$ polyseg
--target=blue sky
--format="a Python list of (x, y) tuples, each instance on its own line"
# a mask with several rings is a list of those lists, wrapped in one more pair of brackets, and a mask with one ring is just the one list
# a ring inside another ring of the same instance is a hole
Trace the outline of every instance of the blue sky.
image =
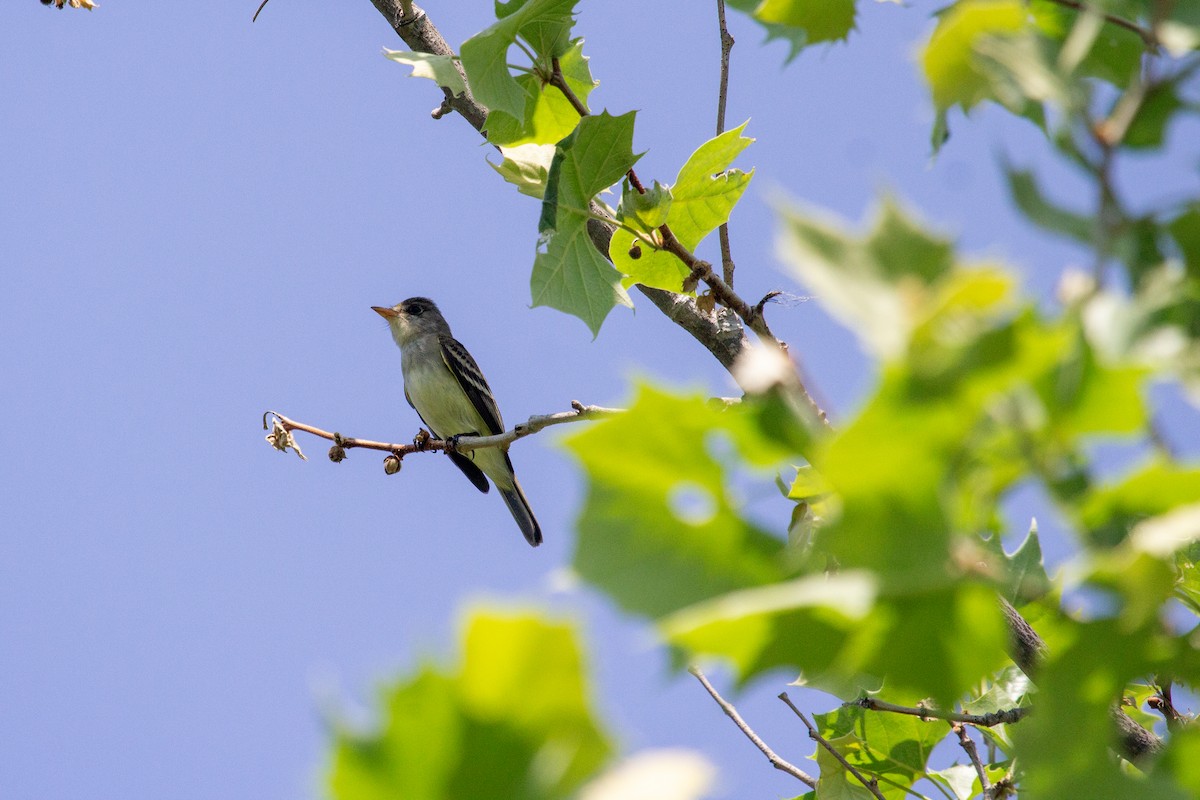
[[(266, 408), (349, 435), (406, 441), (420, 424), (402, 398), (398, 351), (372, 307), (420, 293), (434, 298), (485, 371), (509, 423), (568, 407), (570, 400), (620, 406), (641, 378), (728, 395), (733, 386), (718, 365), (647, 303), (614, 311), (595, 341), (581, 321), (528, 303), (538, 208), (485, 165), (492, 153), (460, 118), (429, 119), (441, 94), (380, 54), (403, 46), (370, 3), (273, 0), (253, 26), (254, 2), (161, 3), (109, 0), (93, 12), (47, 10), (33, 0), (5, 0), (0, 11), (0, 399), (7, 427), (0, 568), (0, 781), (5, 799), (315, 797), (327, 740), (323, 718), (362, 707), (378, 684), (425, 657), (450, 655), (463, 606), (481, 598), (536, 604), (584, 619), (602, 714), (625, 747), (698, 747), (721, 766), (722, 797), (790, 797), (803, 788), (768, 766), (688, 677), (672, 675), (646, 630), (585, 589), (561, 590), (583, 487), (554, 433), (519, 443), (511, 456), (546, 534), (545, 546), (529, 549), (496, 494), (480, 495), (443, 459), (411, 458), (400, 477), (385, 477), (377, 456), (354, 451), (342, 465), (327, 462), (321, 441), (301, 437), (309, 463), (269, 450), (258, 424)], [(1087, 203), (1080, 180), (1050, 162), (1035, 129), (992, 111), (953, 121), (954, 137), (936, 163), (928, 157), (931, 110), (912, 59), (933, 7), (865, 3), (849, 44), (815, 49), (784, 69), (782, 45), (760, 46), (760, 31), (737, 13), (728, 119), (758, 139), (737, 162), (759, 170), (732, 223), (739, 291), (753, 299), (776, 287), (804, 294), (774, 260), (771, 198), (783, 192), (857, 222), (882, 191), (896, 192), (973, 254), (1007, 260), (1044, 294), (1064, 263), (1088, 263), (1086, 255), (1035, 232), (1017, 218), (999, 181), (998, 154), (1044, 168), (1057, 197)], [(689, 153), (713, 133), (718, 55), (715, 16), (706, 3), (581, 2), (579, 26), (599, 86), (590, 105), (619, 113), (636, 108), (640, 176), (670, 181)], [(847, 414), (873, 380), (853, 338), (807, 301), (771, 308), (771, 324), (801, 357), (835, 414)], [(1195, 127), (1173, 129), (1169, 156), (1122, 165), (1117, 178), (1136, 197), (1196, 191)], [(762, 735), (795, 762), (810, 750), (770, 680), (737, 700)], [(492, 4), (478, 1), (429, 11), (453, 46), (487, 24)], [(1196, 413), (1169, 388), (1161, 392), (1169, 436), (1196, 430)], [(767, 485), (751, 499), (756, 513), (783, 520), (787, 511)], [(1046, 512), (1032, 493), (1015, 515)], [(819, 712), (832, 700), (802, 696)]]

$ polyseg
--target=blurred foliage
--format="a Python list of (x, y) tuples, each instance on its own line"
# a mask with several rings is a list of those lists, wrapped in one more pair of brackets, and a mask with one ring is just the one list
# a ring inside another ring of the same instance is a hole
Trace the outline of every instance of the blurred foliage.
[[(847, 701), (814, 719), (822, 735), (889, 798), (934, 784), (945, 797), (977, 797), (998, 780), (1030, 797), (1181, 798), (1200, 794), (1200, 736), (1189, 718), (1162, 720), (1172, 685), (1195, 691), (1200, 680), (1200, 466), (1179, 459), (1155, 428), (1149, 386), (1173, 382), (1200, 404), (1200, 194), (1132, 203), (1114, 177), (1115, 164), (1164, 152), (1179, 121), (1200, 112), (1200, 2), (960, 0), (940, 10), (919, 59), (935, 113), (933, 149), (947, 146), (952, 118), (989, 104), (1038, 126), (1051, 153), (1085, 180), (1090, 193), (1067, 203), (1047, 177), (1026, 165), (1003, 163), (1014, 205), (1033, 225), (1070, 241), (1091, 258), (1091, 271), (1064, 270), (1057, 304), (1029, 298), (1005, 263), (971, 261), (896, 198), (884, 197), (863, 230), (789, 201), (778, 201), (780, 259), (835, 319), (848, 326), (877, 365), (875, 381), (856, 411), (831, 429), (815, 423), (786, 380), (768, 377), (734, 405), (643, 383), (626, 414), (593, 425), (566, 440), (587, 480), (573, 561), (574, 572), (627, 613), (648, 620), (678, 663), (719, 658), (741, 683), (786, 675)], [(635, 114), (580, 114), (558, 87), (565, 83), (584, 105), (595, 82), (573, 26), (577, 0), (514, 0), (496, 4), (497, 21), (462, 45), (461, 62), (474, 95), (490, 107), (488, 140), (503, 146), (500, 176), (542, 201), (532, 299), (582, 318), (594, 333), (634, 284), (681, 292), (691, 270), (661, 247), (666, 225), (689, 250), (729, 218), (753, 173), (730, 166), (751, 142), (741, 125), (700, 145), (670, 184), (634, 179)], [(611, 747), (586, 708), (578, 647), (570, 628), (533, 617), (481, 616), (469, 625), (463, 667), (449, 674), (430, 667), (384, 693), (381, 729), (367, 736), (340, 730), (330, 780), (336, 797), (558, 797), (571, 795), (608, 760)], [(853, 1), (728, 0), (798, 55), (805, 46), (848, 39), (857, 18)], [(1037, 712), (1005, 725), (967, 727), (981, 748), (982, 766), (930, 764), (930, 751), (951, 732), (945, 721), (866, 710), (852, 702), (867, 693), (900, 704), (986, 715), (1028, 706)], [(1011, 522), (1005, 506), (1021, 488), (1049, 497), (1073, 538), (1073, 551), (1055, 575), (1046, 574), (1037, 523)], [(996, 596), (1015, 604), (1046, 642), (1042, 663), (1025, 674), (1006, 657), (1010, 636)], [(816, 748), (819, 786), (805, 797), (864, 797), (870, 794), (826, 749)], [(770, 523), (746, 513), (739, 486), (775, 480), (789, 511)], [(1136, 760), (1117, 740), (1118, 714), (1162, 738), (1160, 751)], [(454, 91), (453, 62), (390, 55)], [(593, 246), (587, 226), (599, 218), (616, 228), (606, 260)], [(1097, 459), (1097, 444), (1116, 441), (1126, 456)], [(620, 185), (617, 209), (601, 201), (602, 192)]]

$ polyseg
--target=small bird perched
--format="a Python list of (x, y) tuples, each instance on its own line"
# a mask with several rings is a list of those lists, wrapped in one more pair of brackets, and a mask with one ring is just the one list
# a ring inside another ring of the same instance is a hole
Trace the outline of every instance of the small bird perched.
[[(387, 320), (393, 337), (402, 352), (401, 365), (406, 399), (435, 437), (445, 439), (461, 435), (495, 435), (505, 431), (502, 418), (491, 391), (477, 364), (463, 345), (452, 337), (450, 327), (433, 301), (423, 297), (412, 297), (392, 307), (371, 307)], [(488, 477), (495, 484), (529, 544), (537, 547), (542, 541), (542, 533), (514, 472), (505, 446), (483, 448), (468, 454), (450, 452), (450, 458), (481, 492), (489, 492)]]

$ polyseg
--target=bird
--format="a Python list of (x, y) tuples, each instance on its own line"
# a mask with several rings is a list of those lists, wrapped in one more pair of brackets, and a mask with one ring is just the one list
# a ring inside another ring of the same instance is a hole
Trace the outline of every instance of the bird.
[[(462, 435), (494, 436), (504, 431), (504, 424), (493, 394), (476, 362), (464, 346), (452, 336), (450, 327), (436, 304), (427, 297), (412, 297), (390, 307), (372, 306), (373, 310), (387, 321), (393, 338), (400, 349), (405, 398), (435, 438), (450, 439)], [(541, 528), (515, 475), (507, 446), (479, 449), (467, 454), (450, 451), (449, 458), (481, 492), (489, 492), (489, 478), (495, 485), (529, 544), (535, 547), (543, 542)]]

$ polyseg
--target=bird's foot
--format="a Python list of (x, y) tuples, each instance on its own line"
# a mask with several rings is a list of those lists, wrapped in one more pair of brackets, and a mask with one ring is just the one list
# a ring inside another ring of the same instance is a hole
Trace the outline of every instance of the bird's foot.
[(420, 451), (426, 450), (432, 437), (429, 431), (421, 428), (413, 440), (414, 446)]

